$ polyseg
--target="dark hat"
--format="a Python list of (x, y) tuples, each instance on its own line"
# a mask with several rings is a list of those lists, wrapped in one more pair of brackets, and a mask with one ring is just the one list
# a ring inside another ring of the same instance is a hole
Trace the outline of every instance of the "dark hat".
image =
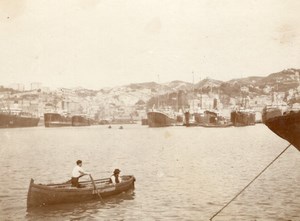
[(114, 172), (114, 174), (117, 174), (121, 172), (119, 169), (115, 169)]

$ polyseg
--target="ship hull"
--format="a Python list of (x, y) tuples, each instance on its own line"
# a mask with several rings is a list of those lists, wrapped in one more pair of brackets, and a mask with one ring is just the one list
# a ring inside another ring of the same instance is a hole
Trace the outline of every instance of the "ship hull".
[(147, 115), (148, 123), (149, 127), (162, 127), (173, 126), (176, 122), (176, 120), (170, 117), (164, 113), (162, 112), (154, 111), (150, 111), (152, 112), (148, 112)]
[(91, 124), (89, 119), (83, 116), (78, 116), (76, 115), (72, 117), (72, 126), (90, 126)]
[(255, 113), (243, 111), (244, 112), (238, 111), (232, 111), (230, 121), (232, 122), (233, 126), (244, 126), (255, 125)]
[(278, 108), (274, 107), (270, 108), (267, 108), (267, 107), (263, 109), (262, 116), (262, 123), (264, 123), (268, 121), (268, 120), (278, 116), (281, 116), (282, 115), (282, 111)]
[(277, 116), (272, 118), (266, 119), (264, 122), (266, 126), (276, 134), (289, 142), (294, 146), (300, 151), (300, 112), (294, 112), (292, 111), (287, 114), (281, 116)]
[(195, 120), (197, 124), (197, 126), (205, 127), (209, 127), (222, 128), (229, 127), (233, 125), (231, 121), (220, 115), (218, 113), (214, 111), (206, 110), (203, 114), (197, 113), (195, 113)]
[(0, 128), (10, 128), (29, 127), (35, 127), (37, 126), (40, 119), (36, 117), (27, 117), (15, 115), (8, 114), (4, 113), (0, 113)]
[(72, 126), (72, 121), (70, 117), (66, 117), (61, 115), (57, 113), (45, 113), (44, 116), (44, 123), (45, 127), (59, 127)]

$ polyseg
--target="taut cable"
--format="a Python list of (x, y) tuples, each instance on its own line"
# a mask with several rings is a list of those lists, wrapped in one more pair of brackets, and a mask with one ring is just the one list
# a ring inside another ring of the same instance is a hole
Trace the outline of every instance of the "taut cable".
[(292, 145), (290, 143), (275, 159), (271, 161), (272, 162), (268, 164), (256, 177), (248, 184), (235, 196), (224, 206), (216, 213), (209, 219), (211, 220), (216, 216), (224, 209), (233, 201), (246, 189), (259, 177), (262, 173), (266, 171), (267, 168), (268, 170), (268, 167), (272, 165), (284, 152)]

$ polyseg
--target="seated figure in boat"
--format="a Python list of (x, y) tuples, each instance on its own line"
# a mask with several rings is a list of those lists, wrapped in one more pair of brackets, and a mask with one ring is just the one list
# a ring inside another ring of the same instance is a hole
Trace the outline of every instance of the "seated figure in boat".
[(72, 172), (72, 176), (71, 181), (72, 187), (76, 187), (78, 188), (82, 187), (79, 183), (79, 178), (85, 175), (89, 175), (89, 173), (85, 172), (83, 168), (82, 167), (82, 162), (81, 160), (77, 160), (76, 164), (77, 164), (74, 168)]
[(114, 184), (120, 183), (122, 181), (120, 176), (119, 175), (121, 171), (119, 169), (115, 169), (112, 176), (110, 178), (111, 183)]

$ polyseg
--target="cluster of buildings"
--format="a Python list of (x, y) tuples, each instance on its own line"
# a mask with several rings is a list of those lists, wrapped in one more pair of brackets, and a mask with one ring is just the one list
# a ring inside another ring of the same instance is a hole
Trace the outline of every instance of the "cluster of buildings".
[[(14, 84), (9, 86), (16, 91), (0, 90), (0, 109), (19, 108), (23, 111), (32, 113), (42, 118), (45, 112), (55, 112), (67, 115), (73, 115), (82, 114), (99, 122), (103, 120), (110, 121), (116, 120), (131, 121), (138, 121), (146, 117), (147, 109), (147, 102), (153, 97), (158, 95), (150, 89), (144, 88), (134, 89), (127, 86), (103, 89), (95, 91), (79, 88), (70, 89), (66, 88), (59, 88), (51, 91), (48, 87), (43, 87), (42, 83), (31, 83), (30, 90), (26, 90), (23, 84)], [(218, 110), (231, 109), (241, 105), (241, 98), (250, 107), (254, 109), (258, 112), (262, 110), (264, 106), (276, 102), (281, 104), (287, 95), (287, 92), (266, 93), (266, 95), (255, 96), (250, 98), (249, 96), (239, 97), (227, 97), (227, 102), (225, 104), (223, 95), (211, 92), (204, 94), (200, 93), (189, 96), (188, 103), (189, 108), (195, 110), (198, 108), (205, 109), (212, 109), (215, 104)], [(168, 108), (178, 111), (182, 107), (178, 106), (178, 100), (173, 98), (173, 103)], [(300, 88), (288, 90), (288, 97), (293, 97), (295, 93), (299, 93)], [(249, 89), (245, 85), (241, 90), (242, 93), (249, 94)]]
[(145, 89), (137, 91), (123, 87), (108, 89), (103, 89), (99, 91), (92, 91), (80, 88), (69, 89), (65, 88), (60, 88), (53, 90), (43, 86), (39, 83), (32, 83), (29, 91), (25, 89), (24, 85), (20, 84), (14, 84), (9, 86), (16, 91), (4, 90), (0, 91), (0, 109), (21, 109), (22, 111), (31, 113), (38, 116), (42, 119), (44, 115), (44, 113), (55, 112), (65, 115), (85, 115), (90, 118), (98, 121), (105, 120), (110, 121), (114, 120), (129, 121), (133, 121), (140, 120), (142, 115), (146, 115), (145, 108), (146, 102), (151, 96), (151, 90)]

